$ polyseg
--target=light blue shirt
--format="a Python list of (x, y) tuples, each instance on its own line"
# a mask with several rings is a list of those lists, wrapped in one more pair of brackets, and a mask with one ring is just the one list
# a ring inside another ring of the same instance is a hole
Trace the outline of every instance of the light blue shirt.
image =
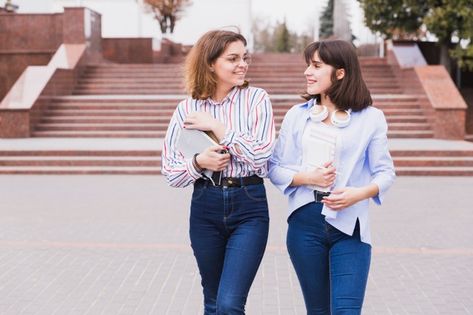
[[(339, 141), (340, 145), (339, 158), (337, 169), (337, 176), (333, 189), (347, 187), (359, 187), (374, 183), (379, 187), (379, 194), (373, 198), (376, 204), (381, 204), (387, 191), (395, 179), (394, 165), (388, 149), (387, 140), (387, 124), (383, 112), (376, 108), (370, 106), (363, 110), (351, 113), (351, 120), (348, 126), (340, 129)], [(311, 101), (293, 106), (287, 113), (283, 121), (273, 154), (269, 162), (269, 177), (272, 183), (288, 197), (288, 216), (302, 206), (314, 201), (313, 190), (305, 186), (290, 186), (295, 174), (302, 170), (302, 137), (306, 124), (310, 121), (309, 113), (314, 101)], [(360, 224), (361, 241), (371, 244), (368, 210), (369, 199), (365, 199), (338, 212), (335, 218), (326, 217), (325, 220), (345, 234), (352, 235), (358, 218)], [(328, 207), (324, 206), (323, 213)]]

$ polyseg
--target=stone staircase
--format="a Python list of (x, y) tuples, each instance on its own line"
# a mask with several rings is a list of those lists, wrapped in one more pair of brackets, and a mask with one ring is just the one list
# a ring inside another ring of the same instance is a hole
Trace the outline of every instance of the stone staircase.
[[(0, 173), (17, 174), (158, 174), (160, 165), (160, 146), (144, 150), (128, 150), (126, 146), (117, 150), (107, 150), (107, 139), (119, 140), (146, 139), (152, 140), (163, 138), (170, 118), (178, 102), (185, 97), (182, 80), (182, 64), (101, 64), (88, 67), (71, 95), (54, 98), (45, 110), (41, 119), (34, 129), (33, 137), (37, 139), (101, 139), (104, 148), (89, 148), (83, 146), (78, 149), (1, 150), (0, 155)], [(389, 139), (405, 141), (433, 138), (433, 132), (421, 105), (427, 101), (421, 92), (414, 94), (404, 93), (395, 75), (396, 69), (387, 64), (384, 58), (361, 58), (363, 74), (374, 99), (374, 105), (385, 112), (389, 126)], [(305, 83), (303, 73), (305, 66), (299, 55), (256, 55), (247, 76), (251, 84), (264, 88), (271, 94), (277, 130), (288, 109), (295, 104), (303, 101), (298, 95), (302, 94)], [(419, 149), (413, 146), (392, 151), (398, 175), (473, 175), (473, 149), (445, 150), (438, 148)]]
[(124, 149), (119, 151), (101, 150), (0, 150), (0, 174), (47, 174), (51, 175), (72, 174), (88, 174), (92, 175), (105, 174), (140, 175), (160, 175), (161, 153), (159, 150), (128, 150)]
[[(88, 67), (72, 96), (60, 97), (53, 100), (33, 133), (34, 137), (163, 137), (170, 117), (177, 103), (183, 96), (165, 100), (152, 97), (156, 95), (184, 95), (181, 65), (169, 64), (158, 64), (156, 65), (101, 65)], [(390, 66), (381, 59), (363, 60), (363, 70), (367, 83), (375, 98), (374, 105), (385, 111), (390, 125), (390, 138), (429, 138), (434, 135), (421, 109), (418, 96), (403, 95)], [(304, 92), (305, 81), (303, 76), (304, 66), (301, 62), (289, 58), (283, 67), (274, 62), (270, 62), (251, 65), (248, 75), (251, 84), (264, 88), (274, 97), (273, 104), (278, 128), (286, 111), (294, 104), (302, 101), (297, 95)], [(151, 96), (147, 98), (126, 97), (130, 95)], [(279, 99), (278, 95), (285, 95), (285, 99)]]
[(473, 146), (469, 146), (464, 149), (453, 150), (431, 149), (418, 149), (392, 150), (390, 151), (393, 158), (396, 169), (396, 174), (399, 176), (403, 176), (407, 175), (412, 176), (473, 176)]

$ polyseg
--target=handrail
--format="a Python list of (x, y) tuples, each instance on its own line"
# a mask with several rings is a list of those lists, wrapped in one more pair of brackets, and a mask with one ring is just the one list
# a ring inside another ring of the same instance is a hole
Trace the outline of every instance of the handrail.
[(31, 109), (54, 74), (57, 69), (74, 69), (87, 49), (85, 44), (62, 44), (53, 56), (47, 66), (28, 66), (7, 94), (0, 104), (0, 110), (26, 110)]

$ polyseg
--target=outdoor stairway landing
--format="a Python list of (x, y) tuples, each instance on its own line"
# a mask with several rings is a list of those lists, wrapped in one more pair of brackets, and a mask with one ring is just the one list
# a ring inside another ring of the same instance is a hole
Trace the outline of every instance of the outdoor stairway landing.
[[(71, 95), (56, 97), (48, 104), (29, 141), (12, 140), (0, 148), (0, 174), (159, 174), (161, 165), (161, 145), (171, 116), (178, 102), (185, 97), (182, 81), (182, 64), (101, 64), (88, 66)], [(422, 91), (414, 94), (404, 93), (396, 77), (397, 69), (388, 64), (384, 58), (360, 58), (363, 75), (372, 94), (375, 106), (384, 112), (388, 122), (390, 143), (404, 143), (413, 147), (391, 148), (398, 175), (473, 175), (473, 147), (461, 148), (437, 147), (438, 143), (433, 140), (433, 132), (422, 106), (427, 100)], [(247, 76), (250, 84), (264, 88), (269, 92), (273, 106), (277, 131), (289, 107), (304, 101), (300, 96), (305, 86), (303, 72), (306, 66), (299, 55), (284, 54), (280, 55), (256, 54)], [(423, 150), (418, 141), (429, 143)], [(16, 141), (20, 144), (14, 149), (11, 145)], [(33, 143), (41, 143), (40, 147)]]
[[(101, 139), (95, 138), (84, 139), (76, 138), (72, 139), (62, 138), (13, 139), (0, 141), (0, 174), (13, 174), (60, 175), (69, 174), (73, 175), (85, 174), (159, 175), (161, 167), (161, 155), (162, 139)], [(398, 176), (473, 176), (473, 143), (461, 141), (452, 141), (429, 139), (390, 139), (389, 145)]]

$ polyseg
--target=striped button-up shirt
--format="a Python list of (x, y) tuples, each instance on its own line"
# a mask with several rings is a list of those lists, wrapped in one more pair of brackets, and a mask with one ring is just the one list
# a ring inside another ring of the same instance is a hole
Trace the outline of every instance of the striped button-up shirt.
[(230, 162), (223, 172), (223, 177), (239, 177), (250, 176), (255, 174), (261, 177), (267, 177), (267, 162), (271, 155), (275, 138), (275, 130), (272, 107), (267, 92), (261, 88), (249, 87), (241, 89), (235, 86), (229, 93), (222, 102), (218, 103), (210, 99), (198, 100), (187, 98), (179, 103), (171, 119), (163, 145), (162, 156), (162, 172), (171, 186), (178, 187), (186, 187), (202, 176), (195, 168), (192, 163), (192, 159), (185, 159), (183, 155), (176, 147), (176, 143), (188, 114), (195, 111), (206, 112), (224, 124), (226, 128), (225, 136), (219, 143), (228, 147), (231, 157)]

